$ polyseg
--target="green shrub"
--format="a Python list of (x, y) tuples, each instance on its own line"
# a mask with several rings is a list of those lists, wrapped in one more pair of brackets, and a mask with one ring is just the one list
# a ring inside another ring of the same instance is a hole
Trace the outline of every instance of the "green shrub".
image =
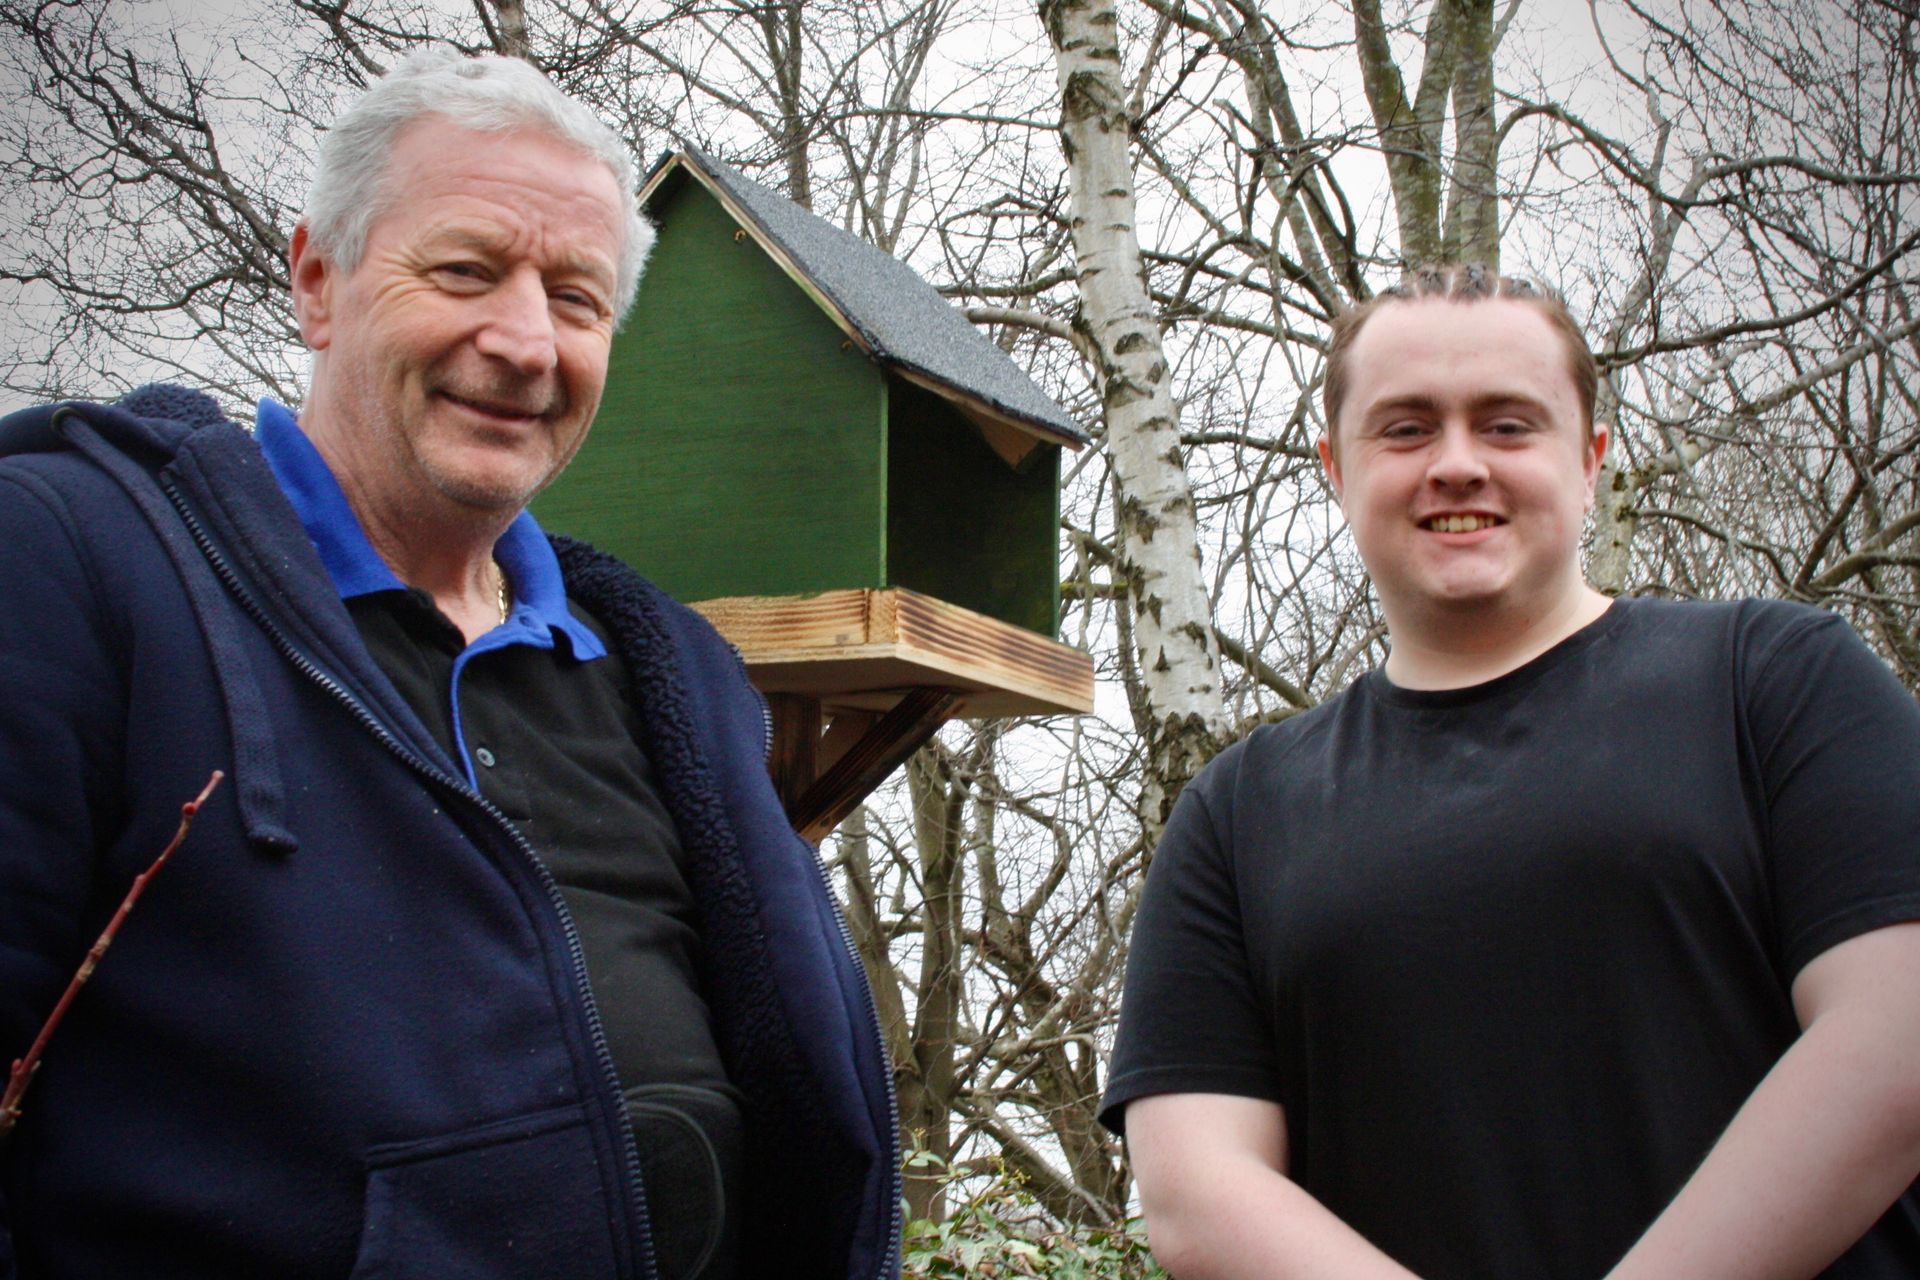
[[(1168, 1280), (1167, 1273), (1154, 1264), (1139, 1220), (1131, 1220), (1122, 1227), (1061, 1227), (1053, 1223), (1015, 1176), (1003, 1168), (981, 1187), (978, 1179), (950, 1178), (947, 1186), (951, 1211), (944, 1221), (915, 1220), (905, 1230), (903, 1276), (911, 1280), (992, 1280), (1008, 1277), (1051, 1277), (1060, 1280)], [(923, 1151), (909, 1158), (909, 1164), (938, 1164)]]

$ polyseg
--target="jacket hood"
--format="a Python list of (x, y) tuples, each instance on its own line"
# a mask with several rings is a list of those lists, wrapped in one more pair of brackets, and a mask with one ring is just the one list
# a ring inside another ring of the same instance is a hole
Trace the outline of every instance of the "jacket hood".
[(223, 599), (225, 591), (205, 553), (188, 528), (191, 516), (168, 482), (170, 467), (189, 439), (201, 431), (239, 431), (209, 394), (169, 384), (152, 384), (134, 390), (112, 405), (67, 401), (29, 409), (0, 418), (0, 456), (70, 450), (83, 454), (123, 488), (141, 511), (178, 571), (225, 693), (225, 713), (234, 752), (231, 781), (250, 840), (282, 853), (293, 852), (298, 843), (284, 821), (284, 783), (264, 701), (254, 672), (236, 656), (243, 651), (230, 634), (239, 621)]
[(133, 390), (109, 405), (67, 400), (25, 409), (0, 418), (0, 456), (58, 451), (78, 445), (70, 436), (72, 420), (78, 415), (103, 441), (130, 456), (150, 463), (166, 461), (196, 428), (232, 423), (211, 396), (198, 390), (169, 384), (149, 384)]

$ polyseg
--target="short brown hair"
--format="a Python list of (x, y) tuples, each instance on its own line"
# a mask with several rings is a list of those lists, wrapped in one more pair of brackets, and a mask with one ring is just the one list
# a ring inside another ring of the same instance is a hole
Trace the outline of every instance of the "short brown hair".
[(1587, 440), (1592, 441), (1599, 369), (1582, 329), (1557, 291), (1526, 278), (1503, 276), (1481, 264), (1464, 265), (1429, 265), (1414, 269), (1397, 284), (1355, 306), (1343, 310), (1334, 316), (1322, 393), (1329, 448), (1337, 443), (1337, 418), (1347, 393), (1347, 362), (1350, 349), (1367, 320), (1382, 307), (1395, 303), (1435, 297), (1464, 304), (1503, 297), (1536, 306), (1566, 342), (1569, 367), (1582, 410)]

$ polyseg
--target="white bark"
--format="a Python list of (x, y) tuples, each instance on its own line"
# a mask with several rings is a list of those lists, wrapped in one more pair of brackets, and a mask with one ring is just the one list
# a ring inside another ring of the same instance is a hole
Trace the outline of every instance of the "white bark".
[(1202, 577), (1193, 499), (1182, 459), (1178, 417), (1158, 323), (1146, 288), (1136, 222), (1130, 127), (1117, 40), (1117, 17), (1112, 0), (1042, 0), (1039, 12), (1053, 46), (1062, 101), (1061, 139), (1070, 170), (1073, 233), (1083, 326), (1096, 356), (1103, 400), (1107, 450), (1116, 485), (1121, 577), (1132, 617), (1133, 652), (1146, 705), (1139, 717), (1147, 755), (1147, 780), (1140, 811), (1153, 840), (1179, 788), (1224, 741), (1227, 725), (1208, 597)]
[(474, 6), (498, 53), (534, 63), (524, 0), (487, 0)]

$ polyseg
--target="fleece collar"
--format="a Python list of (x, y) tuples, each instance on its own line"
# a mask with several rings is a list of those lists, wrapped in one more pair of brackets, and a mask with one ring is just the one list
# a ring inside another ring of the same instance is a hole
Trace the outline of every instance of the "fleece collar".
[[(372, 547), (328, 465), (299, 426), (292, 410), (270, 398), (259, 400), (254, 433), (273, 474), (297, 514), (342, 599), (406, 587)], [(500, 627), (474, 643), (487, 649), (517, 642), (552, 648), (557, 636), (565, 635), (575, 658), (582, 660), (604, 657), (606, 649), (597, 636), (569, 612), (558, 559), (531, 513), (522, 511), (495, 545), (495, 556), (513, 586), (512, 613)]]

